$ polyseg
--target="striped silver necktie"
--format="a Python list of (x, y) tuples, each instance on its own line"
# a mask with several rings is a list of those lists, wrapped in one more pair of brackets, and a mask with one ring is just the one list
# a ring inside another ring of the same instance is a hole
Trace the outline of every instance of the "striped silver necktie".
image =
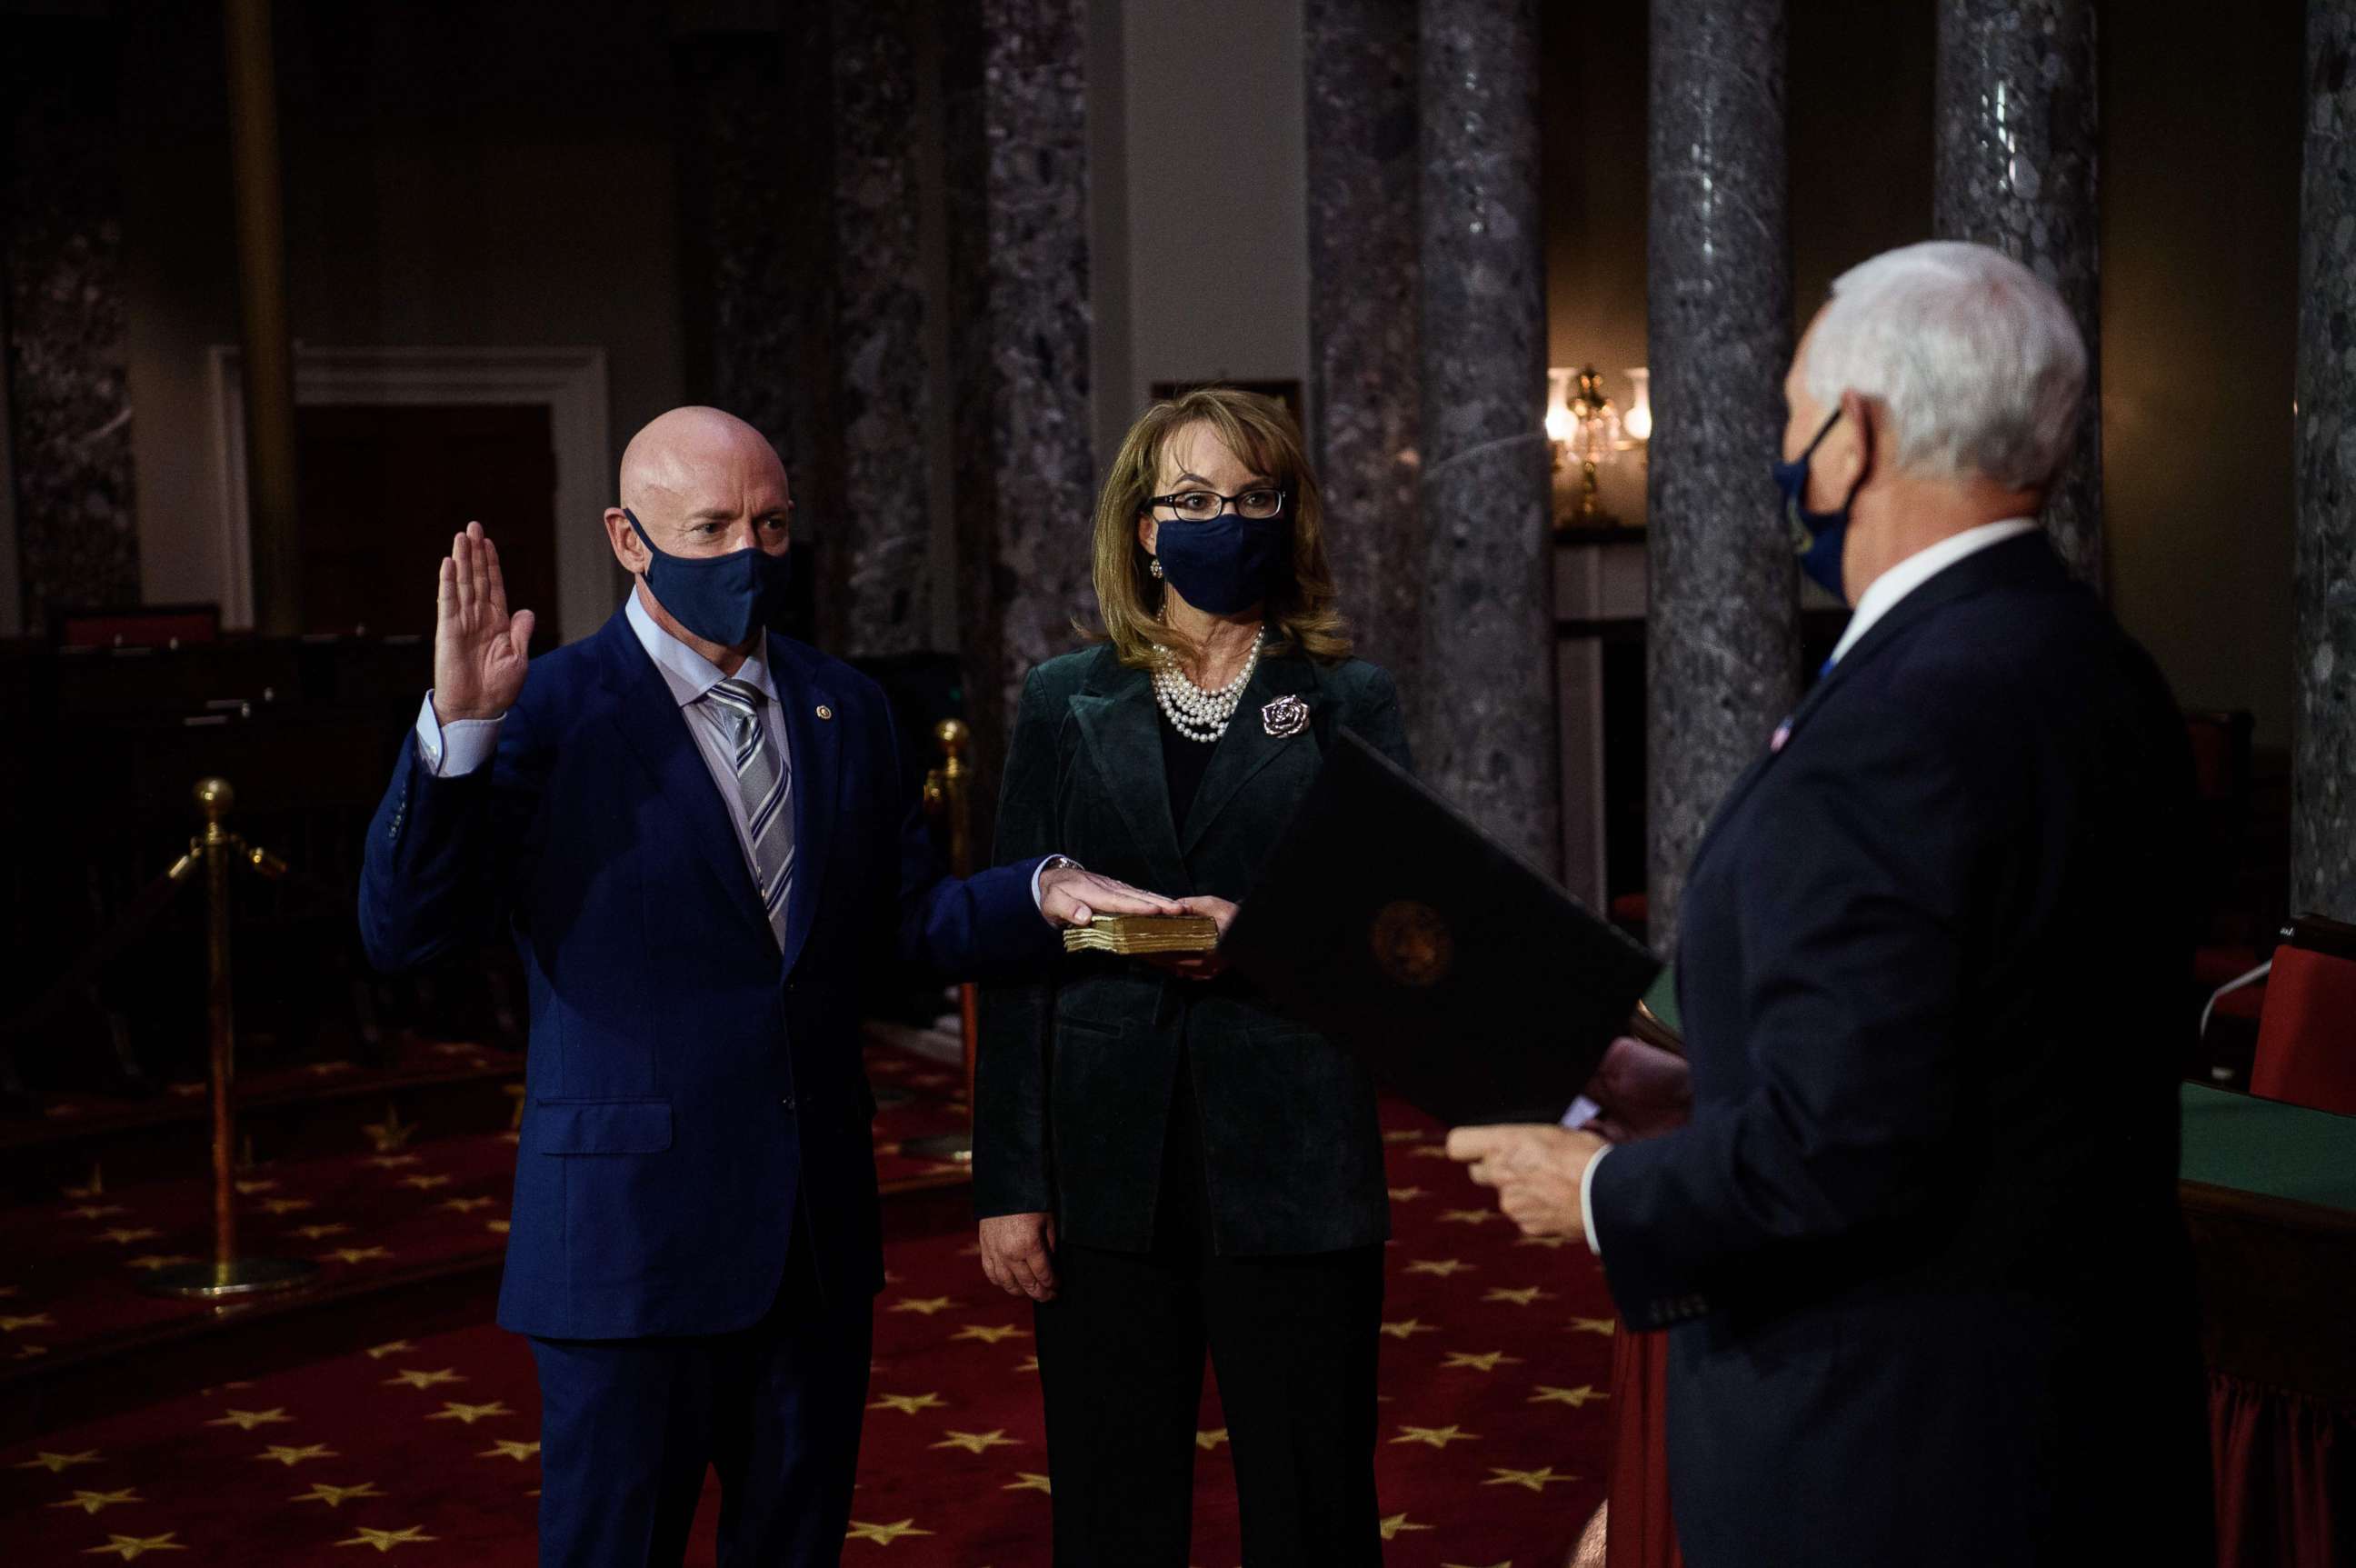
[(790, 779), (760, 716), (766, 694), (749, 682), (733, 679), (721, 681), (707, 691), (701, 706), (729, 746), (753, 857), (753, 870), (765, 913), (782, 949), (785, 935), (787, 891), (793, 873), (795, 854), (789, 802)]

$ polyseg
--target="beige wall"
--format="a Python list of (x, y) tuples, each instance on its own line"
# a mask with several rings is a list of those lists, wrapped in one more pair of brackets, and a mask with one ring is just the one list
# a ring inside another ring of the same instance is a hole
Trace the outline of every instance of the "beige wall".
[[(1303, 86), (1299, 0), (1095, 0), (1090, 19), (1098, 39), (1090, 92), (1097, 323), (1100, 339), (1095, 401), (1101, 467), (1159, 381), (1308, 379), (1308, 294)], [(1118, 139), (1104, 122), (1118, 116)]]

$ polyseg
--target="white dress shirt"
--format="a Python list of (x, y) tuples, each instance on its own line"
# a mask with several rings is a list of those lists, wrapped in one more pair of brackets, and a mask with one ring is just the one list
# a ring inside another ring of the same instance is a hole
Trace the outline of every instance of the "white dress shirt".
[[(1824, 669), (1827, 671), (1901, 600), (1941, 572), (1982, 551), (2038, 529), (2039, 524), (2032, 519), (2009, 519), (1971, 528), (1948, 537), (1897, 563), (1867, 586), (1857, 601), (1850, 620)], [(1601, 1253), (1591, 1206), (1591, 1187), (1597, 1167), (1610, 1151), (1608, 1146), (1589, 1162), (1582, 1175), (1580, 1187), (1581, 1223), (1591, 1252)], [(1593, 1104), (1582, 1095), (1562, 1120), (1565, 1126), (1578, 1127), (1596, 1113)]]
[[(716, 725), (686, 710), (724, 678), (753, 684), (768, 698), (761, 709), (765, 736), (775, 748), (788, 795), (779, 809), (789, 810), (796, 783), (780, 693), (767, 659), (767, 634), (731, 678), (655, 621), (634, 588), (624, 607), (628, 623), (682, 711), (682, 719), (705, 763), (729, 816), (749, 873), (757, 887), (759, 874), (751, 835), (748, 810), (737, 783), (732, 747)], [(495, 753), (502, 717), (440, 723), (429, 691), (416, 724), (417, 753), (431, 775), (443, 778), (463, 777), (486, 764)], [(1035, 871), (1031, 884), (1034, 906), (1041, 904), (1041, 877), (1057, 864), (1077, 864), (1052, 856)]]

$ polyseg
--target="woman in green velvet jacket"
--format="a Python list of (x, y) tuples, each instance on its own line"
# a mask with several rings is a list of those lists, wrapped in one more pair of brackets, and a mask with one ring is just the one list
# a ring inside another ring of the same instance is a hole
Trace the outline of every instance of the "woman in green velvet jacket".
[[(1216, 960), (1153, 961), (1068, 955), (1048, 981), (985, 990), (978, 1069), (974, 1177), (983, 1268), (994, 1284), (1033, 1297), (1046, 1416), (1057, 1565), (1184, 1565), (1205, 1348), (1212, 1355), (1237, 1477), (1245, 1562), (1288, 1565), (1380, 1563), (1372, 1457), (1387, 1198), (1374, 1086), (1355, 1058), (1276, 1013)], [(1001, 860), (1056, 852), (1227, 921), (1345, 726), (1407, 764), (1398, 698), (1387, 673), (1349, 655), (1325, 554), (1317, 489), (1290, 416), (1269, 399), (1212, 387), (1151, 409), (1127, 438), (1097, 509), (1094, 577), (1103, 628), (1096, 646), (1044, 663), (1027, 679), (1007, 760), (995, 852)]]

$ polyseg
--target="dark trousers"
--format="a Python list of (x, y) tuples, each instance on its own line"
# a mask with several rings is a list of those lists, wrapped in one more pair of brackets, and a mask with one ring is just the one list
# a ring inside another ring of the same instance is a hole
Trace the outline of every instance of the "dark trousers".
[(1206, 1345), (1215, 1369), (1237, 1481), (1245, 1568), (1356, 1568), (1382, 1562), (1373, 1471), (1383, 1252), (1379, 1246), (1301, 1256), (1222, 1257), (1212, 1252), (1204, 1210), (1202, 1150), (1188, 1088), (1173, 1112), (1151, 1252), (1135, 1253), (1066, 1245), (1056, 1251), (1057, 1297), (1033, 1309), (1049, 1448), (1055, 1568), (1183, 1568), (1187, 1563), (1197, 1416)]
[(862, 1293), (830, 1303), (821, 1294), (798, 1219), (784, 1282), (773, 1309), (753, 1327), (728, 1335), (599, 1341), (531, 1340), (543, 1402), (539, 1559), (543, 1568), (672, 1568), (680, 1563), (708, 1467), (717, 1471), (722, 1489), (717, 1562), (724, 1568), (832, 1568), (843, 1551), (866, 1398), (872, 1331), (872, 1300)]

